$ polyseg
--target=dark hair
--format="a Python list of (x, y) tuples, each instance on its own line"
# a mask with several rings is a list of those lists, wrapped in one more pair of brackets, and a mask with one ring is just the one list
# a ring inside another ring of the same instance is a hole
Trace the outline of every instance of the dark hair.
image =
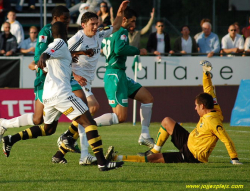
[(124, 17), (127, 19), (129, 19), (133, 17), (133, 16), (137, 17), (138, 16), (136, 12), (132, 9), (128, 7), (127, 7), (124, 12)]
[(92, 18), (97, 18), (98, 20), (98, 17), (95, 13), (91, 12), (86, 12), (82, 15), (81, 19), (81, 23), (86, 23)]
[(163, 20), (157, 20), (155, 23), (157, 24), (159, 22), (164, 24)]
[(214, 103), (213, 98), (210, 94), (206, 93), (199, 93), (201, 94), (197, 95), (195, 99), (197, 103), (197, 104), (201, 105), (199, 104), (203, 104), (206, 109), (213, 109), (214, 107)]
[(56, 35), (61, 34), (65, 34), (67, 30), (66, 27), (66, 25), (64, 23), (60, 22), (56, 22), (52, 25), (51, 29), (53, 36)]
[(58, 7), (57, 5), (54, 9), (53, 7), (52, 14), (52, 18), (56, 16), (56, 17), (60, 17), (62, 15), (64, 14), (62, 13), (69, 12), (68, 8), (64, 6), (60, 5)]
[(180, 31), (182, 31), (184, 27), (187, 27), (189, 30), (190, 32), (190, 29), (188, 25), (184, 25), (182, 26)]

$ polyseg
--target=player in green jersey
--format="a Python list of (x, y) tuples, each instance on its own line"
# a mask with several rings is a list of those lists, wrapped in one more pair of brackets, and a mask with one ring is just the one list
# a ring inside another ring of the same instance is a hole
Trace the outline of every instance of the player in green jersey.
[(135, 27), (135, 24), (137, 15), (135, 11), (129, 8), (127, 8), (124, 13), (124, 16), (121, 27), (118, 31), (114, 33), (109, 37), (103, 40), (103, 52), (106, 58), (106, 70), (104, 78), (104, 86), (106, 94), (108, 98), (109, 103), (113, 109), (113, 113), (108, 113), (101, 116), (95, 119), (98, 126), (105, 125), (110, 125), (120, 123), (126, 121), (127, 117), (128, 103), (128, 98), (134, 99), (141, 102), (140, 114), (142, 127), (141, 134), (138, 141), (140, 145), (146, 145), (150, 147), (154, 146), (154, 142), (149, 133), (149, 128), (151, 117), (153, 102), (153, 97), (147, 89), (143, 87), (138, 83), (126, 76), (125, 69), (126, 71), (126, 62), (127, 56), (142, 55), (146, 55), (147, 53), (146, 49), (140, 49), (140, 50), (135, 47), (129, 45), (128, 32), (129, 27)]

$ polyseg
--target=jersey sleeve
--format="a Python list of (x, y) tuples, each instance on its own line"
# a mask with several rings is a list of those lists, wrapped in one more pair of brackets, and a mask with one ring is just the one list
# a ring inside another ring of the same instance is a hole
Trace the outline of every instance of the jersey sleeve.
[(83, 42), (83, 38), (85, 37), (81, 36), (78, 36), (80, 35), (76, 34), (70, 38), (67, 42), (68, 42), (68, 45), (69, 51), (76, 51), (80, 49), (77, 49), (82, 42)]
[(113, 26), (109, 25), (111, 26), (107, 26), (103, 28), (101, 28), (97, 29), (101, 32), (99, 32), (99, 37), (103, 37), (104, 38), (108, 37), (112, 34), (113, 30)]
[(43, 30), (39, 32), (38, 39), (35, 50), (35, 54), (34, 59), (36, 64), (38, 62), (41, 54), (47, 49), (50, 42), (49, 43), (49, 39), (51, 35), (49, 30)]
[(226, 148), (231, 159), (234, 158), (238, 158), (235, 146), (233, 142), (225, 130), (225, 128), (224, 128), (222, 123), (217, 121), (218, 120), (213, 119), (212, 121), (211, 119), (211, 128), (213, 132), (224, 144)]
[(52, 58), (60, 59), (60, 58), (64, 57), (63, 46), (65, 46), (65, 42), (62, 40), (61, 40), (56, 43), (51, 43), (48, 47), (44, 52), (45, 53), (47, 53)]
[(121, 33), (116, 34), (116, 38), (114, 50), (115, 53), (120, 56), (131, 56), (138, 55), (140, 54), (140, 50), (137, 48), (133, 46), (130, 46), (128, 41), (128, 37), (127, 33), (123, 32), (119, 32)]

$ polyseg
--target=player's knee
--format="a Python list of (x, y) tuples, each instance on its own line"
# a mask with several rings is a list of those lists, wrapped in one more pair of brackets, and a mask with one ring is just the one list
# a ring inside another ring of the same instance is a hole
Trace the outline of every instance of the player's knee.
[(155, 102), (154, 101), (154, 99), (152, 95), (150, 95), (152, 94), (148, 95), (142, 103), (146, 104), (151, 103)]
[(34, 125), (39, 125), (43, 123), (43, 118), (33, 116), (33, 121)]
[(100, 107), (99, 103), (94, 104), (96, 105), (90, 107), (89, 110), (92, 115), (93, 115), (98, 111)]
[(162, 124), (161, 122), (162, 126), (164, 126), (165, 127), (169, 125), (170, 122), (172, 122), (172, 119), (170, 117), (166, 117), (162, 120)]
[(120, 124), (121, 123), (122, 123), (126, 121), (127, 117), (126, 115), (116, 114), (118, 118)]

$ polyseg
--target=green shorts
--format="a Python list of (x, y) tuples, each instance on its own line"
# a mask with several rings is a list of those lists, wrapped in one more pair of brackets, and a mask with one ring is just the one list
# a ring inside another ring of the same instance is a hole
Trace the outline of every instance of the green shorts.
[[(44, 82), (36, 80), (35, 81), (35, 86), (34, 90), (35, 96), (35, 102), (38, 98), (40, 102), (43, 103), (42, 98), (43, 94), (43, 90)], [(72, 92), (78, 90), (82, 90), (81, 86), (79, 85), (77, 81), (72, 78), (70, 82), (72, 90)]]
[(125, 70), (113, 69), (107, 69), (105, 73), (104, 80), (104, 87), (109, 103), (113, 108), (117, 106), (117, 104), (118, 104), (124, 107), (128, 107), (128, 97), (134, 93), (136, 91), (142, 87), (141, 85), (130, 78), (126, 76)]

